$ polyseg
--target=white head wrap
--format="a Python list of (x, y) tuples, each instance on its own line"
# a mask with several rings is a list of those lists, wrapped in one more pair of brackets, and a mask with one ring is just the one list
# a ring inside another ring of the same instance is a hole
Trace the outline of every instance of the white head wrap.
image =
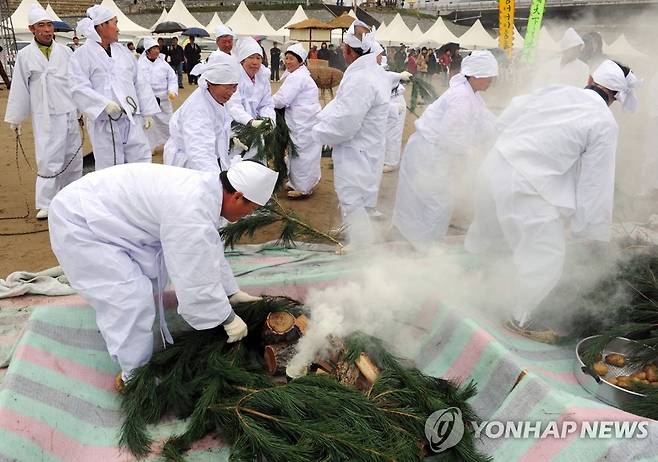
[(261, 206), (265, 205), (269, 200), (273, 192), (278, 177), (278, 173), (261, 164), (251, 161), (241, 161), (230, 167), (227, 172), (227, 176), (229, 181), (236, 191), (242, 193), (246, 199)]
[(371, 49), (371, 53), (375, 54), (374, 55), (374, 56), (378, 56), (385, 51), (381, 44), (377, 41), (374, 41), (372, 46)]
[(81, 35), (97, 42), (101, 42), (101, 38), (95, 30), (94, 26), (104, 23), (117, 16), (114, 12), (100, 5), (94, 5), (86, 10), (87, 17), (77, 22), (76, 31), (77, 35)]
[(53, 20), (46, 11), (46, 10), (37, 4), (33, 4), (28, 14), (28, 25), (33, 25), (41, 21), (45, 21), (52, 22)]
[(582, 47), (584, 44), (584, 42), (577, 32), (570, 26), (564, 33), (562, 38), (560, 42), (560, 46), (561, 52), (571, 48), (578, 47)]
[(491, 52), (487, 50), (476, 50), (462, 60), (460, 73), (465, 76), (469, 76), (481, 78), (488, 77), (493, 77), (497, 76), (499, 71), (497, 60)]
[(235, 49), (235, 54), (238, 62), (241, 62), (248, 57), (254, 54), (258, 54), (262, 56), (262, 50), (260, 46), (256, 40), (251, 37), (244, 37), (239, 40)]
[(216, 37), (222, 37), (220, 36), (231, 35), (234, 39), (236, 35), (232, 29), (228, 26), (222, 24), (216, 27), (215, 32)]
[[(372, 48), (375, 42), (374, 35), (370, 30), (369, 26), (363, 22), (359, 20), (354, 20), (344, 36), (344, 43), (345, 43), (352, 48), (360, 48), (365, 52), (369, 52)], [(360, 26), (368, 29), (368, 32), (364, 33), (360, 39), (355, 34), (355, 27)]]
[(289, 46), (286, 50), (286, 52), (290, 52), (298, 56), (302, 59), (302, 62), (306, 60), (308, 53), (305, 49), (301, 43), (296, 43), (294, 44)]
[(158, 42), (157, 41), (154, 37), (145, 37), (143, 43), (144, 47), (144, 51), (148, 51), (151, 48), (155, 46), (159, 46)]
[(617, 91), (615, 98), (620, 101), (624, 110), (628, 112), (633, 112), (637, 109), (638, 102), (633, 90), (642, 85), (643, 81), (639, 79), (630, 70), (627, 76), (624, 76), (622, 69), (614, 62), (610, 60), (605, 60), (592, 74), (592, 79), (598, 84), (612, 91)]

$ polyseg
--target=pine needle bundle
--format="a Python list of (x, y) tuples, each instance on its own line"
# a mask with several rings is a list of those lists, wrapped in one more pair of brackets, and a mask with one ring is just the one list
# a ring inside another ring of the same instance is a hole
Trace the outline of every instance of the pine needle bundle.
[(410, 104), (409, 111), (415, 114), (415, 110), (417, 105), (417, 100), (419, 96), (424, 101), (430, 103), (437, 99), (438, 96), (434, 88), (431, 83), (422, 79), (417, 74), (411, 78), (412, 87), (412, 91), (410, 100)]
[[(148, 456), (151, 440), (145, 426), (169, 414), (188, 419), (185, 431), (164, 443), (161, 454), (168, 461), (184, 461), (186, 452), (193, 443), (210, 433), (219, 433), (231, 446), (231, 462), (265, 460), (273, 462), (342, 461), (417, 461), (423, 458), (424, 422), (432, 412), (450, 406), (458, 406), (466, 419), (476, 419), (465, 401), (476, 393), (472, 384), (462, 388), (447, 381), (426, 376), (392, 356), (380, 341), (358, 333), (346, 340), (349, 357), (356, 358), (364, 349), (378, 362), (383, 372), (367, 394), (341, 384), (330, 375), (306, 375), (280, 386), (262, 373), (262, 365), (254, 359), (259, 356), (259, 335), (268, 313), (284, 310), (300, 315), (304, 310), (296, 301), (280, 298), (269, 299), (237, 307), (236, 312), (248, 323), (250, 335), (238, 344), (227, 344), (222, 328), (189, 333), (176, 340), (173, 346), (155, 354), (148, 365), (138, 369), (126, 385), (122, 407), (124, 422), (120, 441), (137, 457)], [(448, 459), (481, 462), (490, 460), (474, 449), (470, 426), (459, 445), (441, 454)]]
[(329, 242), (341, 246), (340, 242), (330, 235), (317, 229), (296, 214), (291, 210), (285, 208), (274, 196), (265, 206), (261, 207), (251, 214), (220, 229), (220, 235), (225, 245), (232, 248), (237, 244), (242, 237), (246, 235), (252, 237), (256, 230), (270, 224), (277, 223), (281, 226), (279, 238), (277, 240), (276, 245), (286, 248), (295, 247), (295, 242), (301, 239), (308, 239)]

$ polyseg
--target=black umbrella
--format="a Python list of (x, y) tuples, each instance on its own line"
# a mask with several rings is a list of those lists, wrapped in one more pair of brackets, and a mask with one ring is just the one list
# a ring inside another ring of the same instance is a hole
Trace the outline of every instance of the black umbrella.
[(153, 31), (155, 33), (172, 33), (186, 31), (187, 27), (177, 22), (170, 21), (166, 21), (157, 25)]
[(67, 23), (63, 21), (53, 21), (54, 31), (57, 32), (69, 32), (73, 31), (73, 28)]
[(194, 37), (209, 37), (209, 33), (205, 30), (201, 28), (193, 27), (185, 30), (182, 34), (187, 36)]

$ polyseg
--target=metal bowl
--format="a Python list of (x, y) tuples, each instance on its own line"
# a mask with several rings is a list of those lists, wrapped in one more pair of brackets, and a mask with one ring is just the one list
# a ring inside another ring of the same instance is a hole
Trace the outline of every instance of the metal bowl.
[[(578, 343), (576, 349), (576, 360), (574, 364), (574, 373), (579, 383), (590, 393), (600, 400), (615, 407), (620, 408), (629, 403), (642, 399), (645, 395), (619, 387), (610, 383), (606, 380), (614, 377), (631, 375), (642, 370), (643, 365), (633, 364), (628, 364), (622, 368), (607, 364), (608, 372), (604, 377), (595, 377), (590, 374), (581, 357), (582, 352), (596, 339), (600, 337), (599, 335), (585, 338)], [(633, 354), (633, 347), (637, 342), (621, 337), (617, 337), (609, 342), (600, 354), (604, 357), (608, 354), (616, 353), (628, 356)]]

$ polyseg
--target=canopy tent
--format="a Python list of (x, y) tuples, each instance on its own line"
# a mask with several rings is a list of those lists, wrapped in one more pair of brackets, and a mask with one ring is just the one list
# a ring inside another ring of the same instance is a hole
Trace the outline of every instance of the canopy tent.
[(61, 18), (55, 12), (49, 2), (46, 7), (46, 12), (51, 16), (54, 21), (58, 21), (63, 22)]
[(163, 8), (161, 15), (159, 17), (150, 28), (151, 30), (155, 29), (156, 26), (162, 22), (165, 22), (168, 14), (166, 8)]
[(126, 16), (116, 5), (113, 0), (103, 0), (101, 3), (102, 6), (116, 13), (120, 35), (121, 36), (137, 37), (150, 35), (150, 31), (147, 29), (135, 23)]
[(21, 40), (31, 40), (33, 34), (29, 31), (28, 14), (33, 4), (37, 4), (41, 6), (37, 0), (22, 0), (14, 12), (11, 16), (11, 19), (16, 37)]
[(558, 42), (552, 38), (552, 37), (545, 26), (542, 26), (539, 33), (537, 44), (537, 49), (546, 52), (560, 52), (560, 46)]
[(178, 22), (185, 25), (189, 28), (195, 27), (198, 28), (205, 29), (204, 25), (201, 24), (189, 11), (185, 6), (181, 0), (175, 0), (175, 1), (168, 13), (166, 19), (166, 21)]
[(607, 45), (605, 42), (603, 45), (603, 51), (606, 55), (610, 55), (612, 57), (621, 56), (631, 58), (648, 58), (648, 56), (635, 49), (628, 41), (623, 33), (611, 44)]
[(375, 32), (375, 37), (379, 42), (383, 41), (382, 37), (385, 37), (387, 32), (387, 27), (386, 25), (383, 21)]
[(211, 35), (214, 34), (215, 29), (219, 26), (224, 24), (223, 23), (216, 11), (212, 18), (205, 28)]
[(263, 35), (269, 37), (274, 37), (278, 39), (283, 38), (283, 36), (277, 35), (277, 31), (272, 27), (263, 13), (259, 16), (258, 22), (261, 31), (259, 35)]
[(422, 40), (423, 34), (423, 33), (418, 24), (416, 24), (414, 28), (411, 31), (415, 40), (411, 43), (417, 43)]
[(380, 42), (385, 42), (387, 45), (403, 43), (407, 44), (411, 44), (416, 41), (414, 34), (403, 21), (399, 13), (397, 13), (394, 18), (389, 24), (384, 32), (377, 37)]
[(225, 24), (231, 28), (237, 35), (250, 36), (257, 35), (261, 35), (261, 27), (259, 23), (250, 11), (244, 2), (245, 1), (241, 1), (238, 7), (232, 16)]
[(358, 19), (356, 14), (354, 10), (352, 9), (351, 8), (347, 14), (353, 18), (356, 19)]
[(285, 23), (277, 32), (277, 36), (285, 37), (289, 36), (289, 31), (286, 27), (292, 24), (298, 23), (309, 18), (306, 14), (301, 5), (299, 5), (290, 19), (290, 20)]
[(434, 42), (440, 44), (440, 45), (451, 42), (455, 43), (459, 43), (459, 39), (448, 29), (441, 17), (439, 17), (435, 22), (423, 35), (420, 42)]
[(483, 27), (479, 19), (457, 40), (461, 47), (468, 48), (497, 48), (497, 42)]

